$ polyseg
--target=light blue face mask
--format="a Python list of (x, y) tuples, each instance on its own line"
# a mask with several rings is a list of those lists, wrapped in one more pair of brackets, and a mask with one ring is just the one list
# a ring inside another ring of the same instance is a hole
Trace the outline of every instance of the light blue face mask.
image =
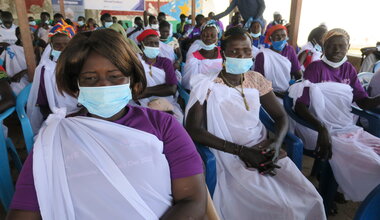
[(287, 43), (287, 40), (289, 39), (286, 39), (282, 41), (272, 41), (272, 45), (273, 49), (277, 50), (278, 51), (282, 51), (285, 47)]
[(78, 20), (78, 24), (80, 27), (85, 25), (84, 24), (84, 23), (81, 19), (79, 22)]
[(29, 24), (33, 26), (37, 25), (36, 24), (36, 21), (30, 21)]
[(227, 73), (234, 74), (241, 74), (245, 73), (250, 70), (250, 69), (253, 65), (253, 61), (252, 58), (236, 58), (226, 57), (225, 65), (226, 71)]
[(131, 94), (130, 84), (125, 84), (121, 85), (113, 86), (91, 87), (80, 87), (78, 84), (79, 90), (78, 102), (84, 106), (88, 111), (90, 113), (99, 116), (103, 118), (109, 118), (113, 116), (122, 110), (129, 102), (132, 98), (132, 92)]
[(314, 47), (315, 50), (319, 52), (322, 52), (322, 48), (319, 44), (315, 44)]
[(58, 62), (57, 61), (61, 54), (61, 51), (54, 50), (52, 46), (51, 54), (52, 58), (52, 59), (54, 62)]
[(202, 40), (200, 44), (200, 45), (202, 49), (209, 51), (214, 49), (216, 46), (215, 42), (214, 44), (206, 45)]
[(145, 56), (151, 59), (153, 59), (157, 57), (160, 52), (160, 48), (158, 47), (150, 47), (144, 46), (143, 53), (144, 51)]
[(105, 22), (104, 26), (105, 28), (109, 28), (113, 23), (114, 22)]
[(254, 38), (257, 38), (261, 36), (261, 33), (260, 32), (256, 34), (252, 33), (249, 34)]

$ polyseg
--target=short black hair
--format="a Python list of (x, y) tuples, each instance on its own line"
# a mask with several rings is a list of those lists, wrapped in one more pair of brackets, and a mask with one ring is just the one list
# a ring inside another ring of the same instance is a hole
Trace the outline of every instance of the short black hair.
[(161, 16), (165, 16), (167, 15), (163, 12), (159, 12), (158, 14), (159, 18)]
[(184, 14), (181, 14), (180, 17), (181, 18), (185, 18), (188, 17)]
[(223, 35), (223, 36), (221, 40), (221, 49), (224, 50), (225, 50), (228, 43), (232, 40), (234, 40), (239, 37), (245, 36), (251, 39), (251, 38), (248, 33), (244, 28), (240, 27), (235, 27), (228, 29)]
[(141, 20), (142, 22), (142, 18), (140, 17), (135, 17), (134, 22)]
[(11, 12), (7, 11), (3, 11), (1, 14), (1, 17), (4, 18), (13, 19), (13, 16)]
[(78, 16), (78, 20), (82, 18), (84, 20), (86, 20), (84, 16)]
[(50, 19), (50, 14), (47, 12), (41, 12), (40, 15), (42, 17), (44, 15), (48, 16)]
[(105, 21), (106, 18), (111, 18), (111, 15), (109, 13), (105, 13), (101, 15), (100, 19), (101, 21)]
[(53, 19), (64, 18), (64, 16), (63, 15), (59, 13), (55, 13), (53, 17)]
[(157, 18), (153, 15), (150, 15), (148, 19), (149, 23), (150, 22), (154, 19), (155, 19)]
[(164, 20), (160, 22), (159, 25), (159, 29), (166, 27), (170, 28), (170, 26), (169, 22), (168, 22)]

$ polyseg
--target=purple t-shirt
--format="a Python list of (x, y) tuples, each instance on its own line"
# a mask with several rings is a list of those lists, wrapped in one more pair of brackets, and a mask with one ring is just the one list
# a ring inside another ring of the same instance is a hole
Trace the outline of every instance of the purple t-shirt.
[[(304, 73), (304, 80), (308, 80), (313, 83), (330, 82), (335, 82), (342, 83), (350, 85), (353, 89), (353, 97), (354, 101), (364, 98), (368, 97), (366, 92), (358, 80), (357, 73), (355, 69), (350, 62), (346, 62), (338, 68), (333, 68), (328, 65), (321, 60), (315, 61), (309, 65), (306, 69)], [(310, 105), (309, 87), (305, 87), (302, 95), (297, 101), (302, 103), (306, 105)]]
[(172, 63), (168, 58), (160, 57), (158, 56), (156, 59), (156, 63), (153, 64), (153, 66), (163, 70), (165, 71), (165, 78), (166, 84), (171, 85), (177, 85), (178, 83), (178, 81), (175, 72), (174, 67)]
[[(291, 63), (291, 69), (290, 73), (293, 73), (298, 71), (301, 70), (301, 67), (295, 51), (293, 47), (289, 45), (286, 45), (284, 49), (282, 50), (281, 55), (287, 58)], [(264, 65), (264, 55), (261, 51), (256, 57), (254, 71), (258, 72), (265, 76)]]
[[(127, 112), (125, 116), (115, 122), (115, 123), (131, 127), (154, 135), (163, 142), (164, 146), (163, 151), (167, 159), (169, 165), (171, 177), (172, 180), (191, 176), (203, 173), (203, 168), (202, 161), (198, 153), (192, 140), (184, 129), (173, 116), (162, 112), (145, 108), (133, 106), (127, 106)], [(24, 164), (21, 172), (17, 180), (16, 189), (10, 208), (13, 209), (22, 210), (39, 211), (39, 207), (33, 179), (33, 153), (31, 152), (28, 156)]]
[(201, 35), (201, 29), (198, 27), (194, 27), (193, 31), (190, 33), (189, 38), (191, 39), (197, 37)]

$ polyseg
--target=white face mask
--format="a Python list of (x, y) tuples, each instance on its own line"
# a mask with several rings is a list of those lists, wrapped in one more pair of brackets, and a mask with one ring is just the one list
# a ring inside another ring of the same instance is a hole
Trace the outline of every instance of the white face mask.
[(201, 48), (208, 51), (213, 50), (214, 50), (214, 49), (216, 46), (215, 42), (214, 44), (206, 45), (202, 40), (200, 44), (201, 46)]
[(342, 65), (348, 60), (347, 56), (346, 56), (339, 62), (333, 62), (328, 60), (325, 55), (323, 55), (321, 60), (327, 64), (328, 65), (334, 68), (338, 68)]
[(152, 24), (150, 25), (152, 29), (157, 30), (159, 29), (159, 24)]

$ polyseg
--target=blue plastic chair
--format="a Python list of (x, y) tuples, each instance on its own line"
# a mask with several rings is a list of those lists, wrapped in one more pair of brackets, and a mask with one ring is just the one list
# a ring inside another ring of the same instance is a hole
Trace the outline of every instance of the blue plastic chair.
[(357, 75), (357, 76), (361, 84), (365, 90), (367, 90), (370, 82), (374, 74), (375, 73), (369, 72), (362, 72)]
[(27, 116), (25, 109), (29, 95), (32, 85), (31, 83), (25, 87), (19, 94), (17, 97), (16, 102), (16, 110), (22, 129), (25, 142), (27, 151), (29, 154), (33, 146), (34, 140), (34, 135), (29, 118)]
[(361, 204), (357, 211), (355, 215), (354, 220), (378, 220), (380, 217), (380, 186), (379, 184), (376, 188), (371, 191), (371, 192), (365, 199)]
[(11, 172), (9, 164), (8, 151), (14, 163), (16, 168), (20, 171), (22, 167), (22, 165), (15, 147), (11, 139), (5, 137), (4, 133), (3, 124), (4, 119), (8, 117), (15, 111), (15, 107), (12, 107), (0, 114), (0, 199), (3, 206), (6, 211), (10, 204), (14, 191), (13, 181), (12, 179)]
[(365, 128), (367, 132), (368, 132), (375, 136), (380, 138), (380, 114), (375, 113), (371, 111), (367, 110), (360, 109), (359, 107), (353, 106), (352, 107), (352, 113), (357, 115), (368, 120), (368, 127)]

